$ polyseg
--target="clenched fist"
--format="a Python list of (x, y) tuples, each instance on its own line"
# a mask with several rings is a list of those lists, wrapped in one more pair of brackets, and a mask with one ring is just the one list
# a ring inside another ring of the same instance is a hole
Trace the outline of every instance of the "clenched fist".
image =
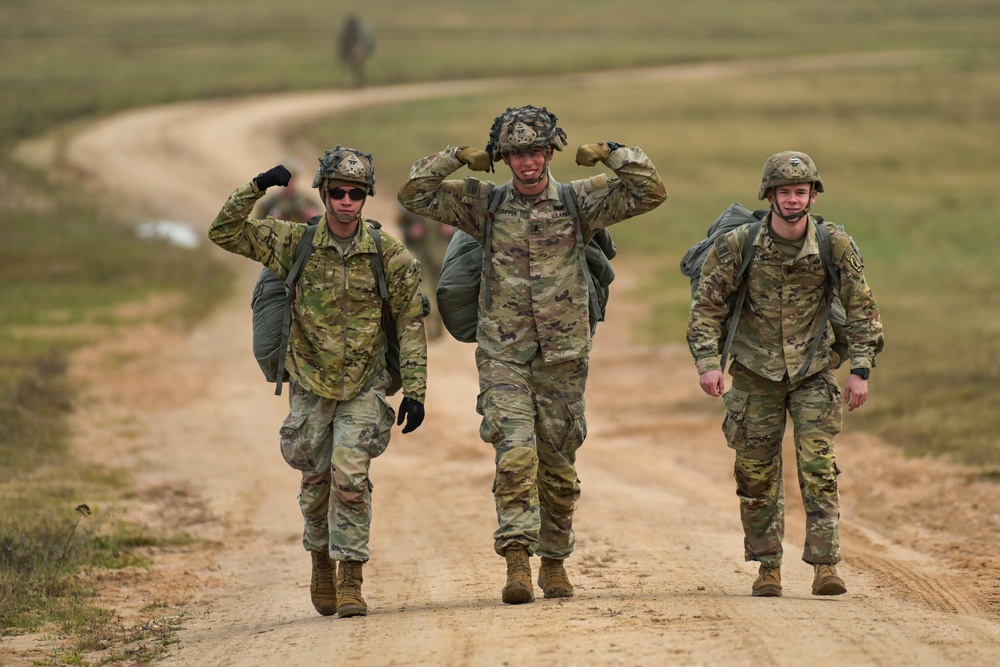
[(598, 161), (602, 162), (606, 161), (610, 155), (611, 151), (609, 147), (605, 142), (594, 144), (584, 144), (579, 147), (576, 154), (576, 164), (587, 167), (594, 166)]
[(485, 172), (490, 170), (490, 162), (489, 155), (483, 150), (467, 146), (462, 146), (457, 149), (456, 156), (460, 161), (474, 171), (480, 171)]
[(289, 184), (291, 177), (290, 171), (282, 165), (278, 165), (258, 175), (254, 180), (259, 190), (263, 191), (272, 186), (279, 185), (284, 187)]

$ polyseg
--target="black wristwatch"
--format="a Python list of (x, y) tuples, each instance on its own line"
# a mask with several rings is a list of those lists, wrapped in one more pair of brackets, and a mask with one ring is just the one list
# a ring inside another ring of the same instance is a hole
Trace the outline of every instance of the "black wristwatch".
[(623, 144), (615, 142), (607, 141), (609, 142), (605, 142), (609, 150), (609, 153), (614, 151), (623, 146)]
[(868, 380), (870, 376), (870, 368), (855, 368), (850, 370), (850, 374), (857, 375), (863, 379)]

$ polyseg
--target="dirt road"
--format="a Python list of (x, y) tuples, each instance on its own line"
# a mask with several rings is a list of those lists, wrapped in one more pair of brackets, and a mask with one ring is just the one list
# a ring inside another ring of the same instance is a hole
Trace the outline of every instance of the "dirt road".
[[(247, 260), (225, 255), (241, 275), (235, 297), (210, 319), (189, 333), (141, 325), (105, 347), (79, 353), (73, 371), (89, 388), (73, 423), (79, 456), (133, 470), (140, 496), (132, 511), (152, 526), (195, 534), (205, 542), (163, 550), (150, 570), (107, 574), (106, 601), (124, 615), (157, 603), (185, 610), (185, 621), (166, 665), (514, 665), (542, 661), (586, 665), (974, 665), (1000, 662), (999, 489), (955, 465), (901, 459), (892, 448), (848, 426), (837, 446), (842, 474), (844, 574), (850, 593), (837, 599), (810, 596), (811, 569), (799, 560), (803, 522), (794, 475), (790, 475), (785, 598), (752, 599), (748, 591), (757, 568), (744, 561), (730, 454), (719, 431), (721, 404), (700, 394), (689, 354), (679, 341), (657, 347), (638, 346), (629, 335), (646, 308), (626, 299), (627, 286), (637, 279), (635, 263), (622, 262), (609, 318), (597, 334), (588, 397), (590, 435), (579, 457), (583, 496), (577, 516), (578, 549), (567, 565), (578, 590), (574, 599), (508, 607), (499, 602), (505, 564), (493, 552), (492, 449), (479, 441), (473, 347), (446, 340), (431, 343), (427, 421), (406, 437), (396, 431), (387, 453), (373, 463), (374, 505), (372, 560), (364, 573), (370, 616), (348, 619), (320, 618), (308, 602), (309, 559), (301, 547), (296, 474), (282, 463), (275, 436), (287, 405), (263, 383), (249, 352), (249, 291), (258, 268)], [(95, 187), (143, 214), (208, 224), (231, 190), (289, 153), (283, 132), (311, 117), (373, 103), (473, 90), (482, 84), (461, 83), (179, 105), (129, 113), (97, 124), (69, 140), (61, 157), (90, 176)], [(392, 219), (396, 185), (386, 183), (366, 210), (373, 218)], [(309, 148), (300, 162), (315, 163)]]

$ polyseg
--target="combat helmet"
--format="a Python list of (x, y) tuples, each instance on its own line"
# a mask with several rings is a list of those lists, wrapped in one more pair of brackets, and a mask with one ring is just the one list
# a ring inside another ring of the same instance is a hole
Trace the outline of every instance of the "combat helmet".
[(783, 151), (769, 157), (763, 167), (758, 195), (759, 200), (765, 200), (769, 191), (775, 187), (800, 183), (812, 183), (817, 192), (824, 193), (824, 186), (815, 164), (807, 154), (795, 151)]
[(486, 151), (490, 158), (490, 171), (493, 171), (493, 163), (502, 160), (502, 155), (518, 149), (536, 146), (561, 150), (567, 143), (566, 133), (561, 128), (556, 126), (557, 117), (546, 109), (528, 105), (516, 108), (508, 108), (495, 119), (491, 128), (489, 141), (486, 147)]
[(372, 155), (355, 149), (338, 145), (333, 149), (327, 149), (322, 157), (318, 159), (319, 167), (313, 179), (312, 187), (321, 189), (330, 181), (340, 181), (359, 185), (364, 187), (370, 196), (375, 194), (375, 174)]

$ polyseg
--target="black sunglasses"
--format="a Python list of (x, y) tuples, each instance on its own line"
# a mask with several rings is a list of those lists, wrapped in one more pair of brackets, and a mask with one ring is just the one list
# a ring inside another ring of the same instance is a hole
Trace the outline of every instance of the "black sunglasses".
[(367, 196), (367, 192), (364, 190), (355, 188), (350, 190), (346, 190), (340, 187), (336, 187), (327, 190), (329, 196), (335, 200), (340, 200), (347, 196), (353, 201), (361, 201)]

